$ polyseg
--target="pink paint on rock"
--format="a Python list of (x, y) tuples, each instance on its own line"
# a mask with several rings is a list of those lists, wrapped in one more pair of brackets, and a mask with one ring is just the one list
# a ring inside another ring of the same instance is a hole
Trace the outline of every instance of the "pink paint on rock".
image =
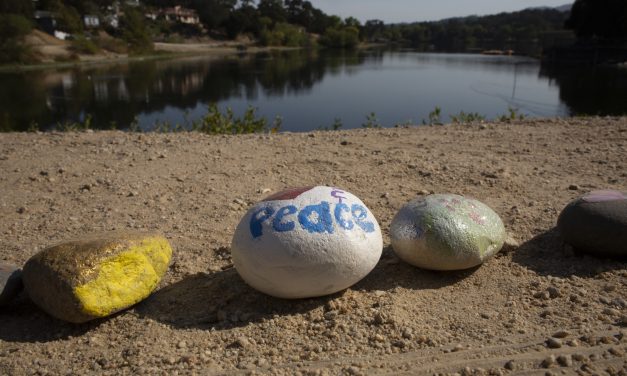
[(627, 196), (623, 193), (618, 191), (610, 190), (596, 190), (598, 191), (593, 191), (583, 196), (583, 200), (587, 202), (594, 203), (612, 201), (623, 200), (627, 200)]
[(274, 194), (268, 197), (263, 200), (264, 202), (271, 201), (288, 200), (292, 200), (296, 198), (302, 194), (314, 188), (316, 188), (312, 186), (307, 187), (303, 187), (291, 188)]

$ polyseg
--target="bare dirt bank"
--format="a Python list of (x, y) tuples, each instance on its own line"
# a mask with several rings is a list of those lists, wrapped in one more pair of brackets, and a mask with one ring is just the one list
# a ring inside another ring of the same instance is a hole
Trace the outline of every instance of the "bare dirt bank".
[[(176, 248), (175, 258), (158, 292), (134, 308), (109, 319), (78, 326), (53, 320), (23, 297), (11, 307), (0, 311), (0, 373), (5, 374), (265, 374), (417, 374), (434, 373), (493, 374), (577, 371), (586, 374), (618, 374), (627, 372), (627, 263), (575, 255), (553, 230), (558, 214), (567, 202), (586, 191), (605, 188), (623, 190), (627, 188), (627, 118), (589, 118), (471, 126), (446, 126), (268, 135), (212, 136), (195, 133), (163, 134), (134, 134), (118, 132), (26, 134), (0, 134), (0, 260), (21, 264), (44, 246), (87, 232), (126, 228), (157, 229), (169, 236)], [(247, 206), (284, 187), (320, 184), (342, 187), (360, 197), (376, 215), (384, 232), (385, 253), (375, 271), (349, 290), (326, 298), (287, 301), (266, 297), (245, 285), (232, 267), (228, 249), (234, 229)], [(415, 195), (431, 192), (468, 194), (490, 205), (503, 219), (509, 232), (522, 244), (517, 250), (502, 253), (479, 268), (462, 272), (429, 272), (399, 262), (390, 248), (387, 230), (395, 212)], [(545, 343), (554, 333), (559, 339)]]

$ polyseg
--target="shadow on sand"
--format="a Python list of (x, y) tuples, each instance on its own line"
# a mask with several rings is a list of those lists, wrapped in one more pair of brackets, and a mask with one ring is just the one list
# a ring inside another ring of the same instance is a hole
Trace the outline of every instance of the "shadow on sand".
[[(231, 269), (211, 274), (201, 273), (187, 276), (180, 281), (161, 289), (136, 307), (136, 311), (143, 316), (148, 317), (175, 327), (224, 330), (266, 320), (276, 316), (287, 316), (295, 314), (303, 314), (325, 305), (326, 303), (343, 295), (344, 291), (328, 296), (308, 299), (288, 300), (270, 297), (251, 288), (240, 278), (235, 269)], [(390, 247), (386, 247), (379, 263), (371, 273), (351, 289), (358, 291), (390, 290), (400, 286), (412, 289), (436, 289), (454, 284), (474, 273), (478, 268), (456, 272), (437, 272), (422, 270), (404, 263), (397, 259)]]
[(23, 293), (7, 307), (0, 308), (0, 340), (8, 342), (47, 342), (66, 339), (70, 337), (79, 336), (97, 327), (107, 319), (96, 320), (83, 324), (74, 324), (65, 322), (54, 318), (48, 315), (27, 298), (26, 294)]
[(599, 258), (590, 256), (573, 249), (565, 244), (561, 238), (557, 229), (554, 228), (535, 237), (518, 248), (513, 255), (513, 261), (543, 276), (551, 276), (565, 278), (570, 276), (587, 277), (593, 277), (604, 272), (614, 270), (627, 269), (627, 264), (626, 260)]

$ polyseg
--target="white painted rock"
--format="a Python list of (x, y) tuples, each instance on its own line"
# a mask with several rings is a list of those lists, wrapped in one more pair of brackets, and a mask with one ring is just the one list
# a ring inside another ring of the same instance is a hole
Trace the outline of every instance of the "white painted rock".
[(374, 268), (381, 256), (383, 244), (381, 230), (373, 214), (356, 196), (336, 188), (317, 186), (319, 187), (296, 188), (284, 191), (271, 196), (251, 208), (240, 222), (235, 232), (231, 249), (234, 265), (241, 277), (255, 289), (276, 297), (292, 299), (327, 295), (346, 289), (363, 278)]
[(470, 268), (479, 265), (502, 249), (506, 234), (502, 220), (493, 210), (479, 201), (452, 194), (437, 194), (418, 198), (406, 204), (393, 219), (390, 233), (392, 245), (397, 255), (406, 262), (425, 269), (442, 270), (458, 270)]

